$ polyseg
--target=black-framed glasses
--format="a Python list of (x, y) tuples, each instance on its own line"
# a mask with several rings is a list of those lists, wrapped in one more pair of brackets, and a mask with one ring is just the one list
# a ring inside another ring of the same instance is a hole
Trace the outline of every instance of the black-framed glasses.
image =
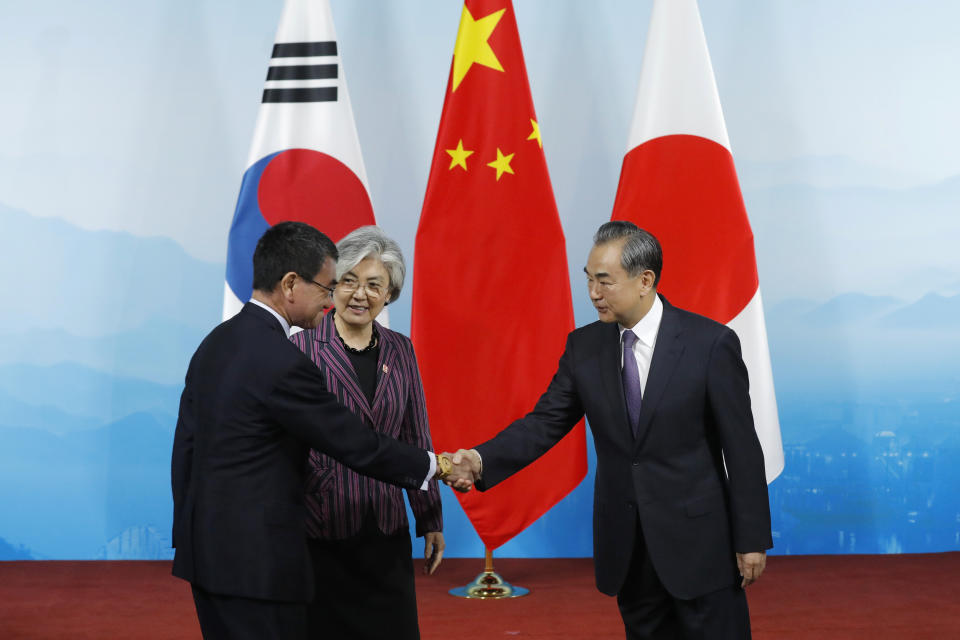
[(330, 296), (335, 292), (335, 288), (330, 287), (316, 281), (311, 278), (307, 278), (303, 276), (299, 276), (304, 280), (324, 289)]

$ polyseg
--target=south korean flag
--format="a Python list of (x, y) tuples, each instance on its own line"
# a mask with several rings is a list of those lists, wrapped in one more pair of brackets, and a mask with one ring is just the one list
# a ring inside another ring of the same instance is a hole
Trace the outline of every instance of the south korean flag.
[(255, 131), (229, 235), (223, 310), (224, 320), (236, 314), (252, 294), (252, 256), (258, 239), (268, 227), (282, 221), (301, 221), (313, 225), (336, 242), (357, 227), (376, 223), (370, 198), (367, 179), (328, 0), (286, 0), (269, 64)]

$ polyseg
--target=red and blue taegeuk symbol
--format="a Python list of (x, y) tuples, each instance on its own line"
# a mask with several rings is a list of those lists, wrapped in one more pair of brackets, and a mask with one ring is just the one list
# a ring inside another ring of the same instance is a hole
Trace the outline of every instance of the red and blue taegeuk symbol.
[(253, 270), (252, 258), (257, 241), (269, 227), (283, 221), (296, 221), (308, 223), (326, 234), (335, 242), (357, 227), (375, 223), (371, 202), (363, 183), (349, 167), (330, 155), (310, 149), (288, 149), (265, 156), (249, 167), (244, 175), (229, 235), (226, 270), (227, 283), (239, 300), (246, 301), (251, 297)]

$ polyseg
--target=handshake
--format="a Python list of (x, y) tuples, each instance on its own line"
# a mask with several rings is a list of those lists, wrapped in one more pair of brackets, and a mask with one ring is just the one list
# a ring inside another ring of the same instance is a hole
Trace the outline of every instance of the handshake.
[(478, 452), (474, 449), (469, 450), (461, 449), (454, 453), (446, 452), (437, 456), (437, 478), (455, 490), (467, 493), (480, 478), (482, 473), (482, 460)]

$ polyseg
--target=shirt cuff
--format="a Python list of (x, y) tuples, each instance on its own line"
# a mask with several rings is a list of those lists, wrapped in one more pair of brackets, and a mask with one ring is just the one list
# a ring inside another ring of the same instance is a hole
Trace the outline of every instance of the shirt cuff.
[(478, 479), (482, 477), (483, 473), (483, 460), (481, 455), (477, 449), (471, 449), (470, 451), (476, 455), (479, 462), (479, 466)]
[(429, 459), (429, 469), (426, 477), (420, 488), (421, 491), (427, 491), (429, 488), (429, 482), (436, 475), (437, 466), (436, 455), (431, 451), (427, 452)]

